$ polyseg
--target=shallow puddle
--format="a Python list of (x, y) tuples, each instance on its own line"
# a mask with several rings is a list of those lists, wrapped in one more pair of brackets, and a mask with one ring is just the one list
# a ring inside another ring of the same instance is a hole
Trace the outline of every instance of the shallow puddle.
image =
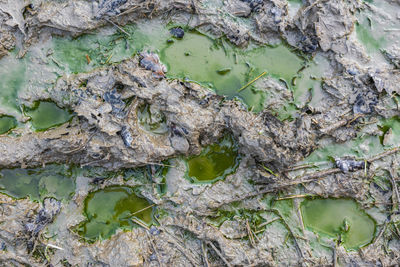
[(200, 155), (187, 159), (187, 177), (195, 182), (202, 183), (210, 183), (224, 178), (228, 175), (234, 173), (239, 164), (240, 158), (238, 152), (238, 147), (232, 136), (227, 135), (219, 141), (219, 143), (210, 145), (204, 148)]
[(379, 63), (386, 63), (386, 60), (382, 52), (393, 47), (393, 45), (397, 45), (400, 37), (400, 21), (398, 18), (399, 3), (395, 1), (384, 1), (372, 0), (370, 1), (365, 1), (365, 9), (358, 13), (357, 18), (358, 21), (356, 25), (356, 35), (358, 39), (365, 48), (368, 54), (374, 60), (373, 64)]
[(152, 221), (152, 214), (153, 210), (150, 203), (146, 199), (138, 197), (135, 192), (134, 188), (122, 186), (113, 186), (101, 190), (90, 193), (85, 200), (84, 214), (86, 215), (87, 220), (78, 226), (78, 233), (85, 237), (89, 241), (94, 241), (97, 239), (105, 239), (110, 237), (120, 228), (127, 230), (131, 229), (135, 224), (131, 218), (135, 218), (145, 225), (150, 225)]
[(333, 238), (340, 238), (344, 247), (349, 250), (357, 249), (368, 244), (373, 240), (375, 232), (375, 222), (369, 215), (359, 208), (358, 204), (354, 200), (346, 199), (314, 199), (312, 200), (306, 200), (302, 202), (301, 209), (305, 226), (323, 235), (327, 235)]
[(25, 86), (26, 80), (25, 74), (26, 70), (26, 66), (24, 61), (16, 59), (15, 53), (11, 53), (10, 55), (0, 59), (0, 66), (2, 66), (0, 69), (0, 110), (7, 114), (16, 116), (20, 111), (18, 100), (18, 92)]
[(29, 108), (27, 107), (23, 108), (26, 115), (31, 118), (31, 123), (33, 127), (36, 131), (41, 131), (63, 124), (68, 121), (73, 117), (72, 113), (67, 110), (59, 108), (56, 104), (51, 102), (45, 101), (41, 101), (35, 103), (33, 107)]
[(0, 191), (15, 198), (20, 198), (29, 197), (33, 200), (40, 200), (46, 197), (54, 197), (60, 200), (68, 199), (75, 190), (75, 183), (73, 175), (69, 169), (62, 165), (49, 165), (44, 168), (28, 169), (4, 169), (0, 171), (0, 184), (1, 188)]
[(306, 163), (312, 163), (330, 161), (335, 158), (348, 156), (362, 159), (370, 157), (383, 152), (386, 150), (394, 147), (400, 143), (400, 120), (397, 116), (389, 119), (381, 119), (377, 126), (380, 131), (380, 135), (366, 135), (361, 132), (359, 136), (345, 143), (329, 143), (311, 153), (305, 160)]
[(0, 116), (0, 134), (3, 134), (9, 132), (9, 131), (17, 126), (17, 122), (16, 119), (10, 116)]
[(151, 105), (147, 104), (146, 104), (139, 107), (137, 113), (139, 123), (146, 131), (151, 132), (157, 134), (163, 134), (168, 132), (168, 129), (165, 116), (161, 111), (153, 109)]
[(222, 40), (214, 40), (206, 36), (196, 32), (186, 32), (184, 37), (180, 40), (175, 40), (163, 49), (161, 51), (161, 61), (166, 64), (168, 69), (167, 76), (173, 78), (181, 78), (198, 82), (207, 87), (214, 89), (217, 94), (226, 96), (230, 98), (238, 97), (254, 111), (259, 111), (263, 109), (263, 104), (265, 97), (265, 92), (258, 90), (253, 86), (243, 87), (248, 83), (264, 74), (283, 80), (288, 84), (302, 66), (304, 61), (284, 45), (255, 47), (242, 50), (234, 47), (230, 44)]

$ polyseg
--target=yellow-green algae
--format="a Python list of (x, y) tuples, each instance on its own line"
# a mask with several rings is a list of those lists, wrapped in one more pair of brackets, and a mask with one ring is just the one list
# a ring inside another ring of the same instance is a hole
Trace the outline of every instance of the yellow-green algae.
[(323, 235), (327, 235), (331, 237), (340, 240), (344, 247), (349, 250), (354, 250), (369, 244), (374, 239), (376, 225), (375, 222), (365, 211), (361, 210), (357, 203), (353, 200), (349, 199), (307, 199), (302, 202), (301, 209), (304, 223), (306, 227)]
[(138, 108), (137, 115), (139, 123), (146, 131), (151, 132), (157, 134), (163, 134), (168, 132), (168, 128), (166, 122), (166, 117), (161, 111), (152, 109), (152, 106), (149, 104), (145, 104), (143, 105), (142, 105)]
[(46, 168), (22, 169), (17, 168), (15, 169), (4, 169), (0, 170), (0, 192), (5, 193), (15, 198), (22, 198), (29, 197), (33, 200), (40, 200), (46, 197), (54, 197), (61, 200), (69, 198), (75, 189), (75, 184), (73, 172), (69, 168), (62, 165), (53, 165), (55, 164), (44, 167)]
[(146, 225), (150, 225), (152, 222), (152, 216), (153, 210), (150, 203), (145, 199), (137, 196), (134, 188), (123, 186), (113, 186), (90, 193), (85, 200), (84, 213), (87, 219), (77, 227), (78, 233), (80, 234), (89, 241), (94, 241), (98, 239), (105, 239), (110, 237), (115, 233), (117, 229), (130, 230), (135, 224), (132, 219), (132, 217)]
[(238, 146), (231, 135), (225, 135), (218, 143), (209, 145), (204, 148), (200, 155), (192, 157), (187, 160), (187, 177), (194, 182), (203, 183), (211, 183), (224, 178), (228, 175), (234, 173), (239, 164), (240, 158), (238, 152)]
[(9, 131), (17, 126), (17, 122), (15, 118), (10, 116), (0, 116), (0, 134), (3, 134), (9, 132)]
[(41, 131), (57, 126), (61, 125), (68, 121), (73, 117), (72, 113), (67, 110), (58, 107), (55, 103), (48, 101), (39, 101), (34, 103), (33, 107), (30, 108), (25, 106), (24, 111), (27, 116), (31, 118), (31, 123), (33, 127), (36, 131)]

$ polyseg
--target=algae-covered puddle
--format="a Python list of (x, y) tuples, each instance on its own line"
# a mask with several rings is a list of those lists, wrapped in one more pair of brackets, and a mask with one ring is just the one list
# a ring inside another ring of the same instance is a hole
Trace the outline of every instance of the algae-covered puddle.
[(136, 223), (131, 219), (134, 218), (144, 225), (150, 225), (152, 221), (152, 216), (153, 212), (152, 205), (145, 199), (137, 196), (134, 188), (123, 186), (113, 186), (90, 193), (85, 200), (84, 210), (87, 220), (81, 223), (77, 228), (78, 233), (85, 237), (89, 241), (94, 241), (98, 239), (105, 239), (111, 237), (116, 231), (118, 229), (130, 230)]
[(365, 211), (361, 210), (358, 204), (354, 200), (348, 199), (307, 199), (302, 202), (301, 207), (303, 217), (304, 225), (314, 231), (335, 238), (340, 239), (344, 247), (349, 250), (357, 249), (369, 244), (373, 240), (375, 233), (375, 222)]
[(5, 193), (15, 198), (19, 198), (30, 197), (30, 199), (38, 201), (47, 197), (53, 197), (62, 200), (68, 200), (75, 190), (75, 184), (74, 175), (71, 169), (63, 165), (49, 165), (44, 168), (26, 169), (4, 169), (0, 170), (0, 192)]
[(239, 164), (240, 158), (238, 151), (238, 146), (231, 135), (226, 135), (217, 143), (206, 146), (199, 155), (191, 157), (187, 160), (187, 171), (186, 175), (189, 180), (199, 183), (211, 183), (224, 178), (228, 175), (234, 173)]
[(31, 123), (33, 127), (36, 131), (41, 131), (63, 124), (68, 121), (72, 118), (72, 113), (67, 110), (60, 108), (54, 103), (47, 101), (40, 101), (35, 103), (34, 103), (33, 107), (24, 107), (24, 111), (27, 116), (31, 118)]

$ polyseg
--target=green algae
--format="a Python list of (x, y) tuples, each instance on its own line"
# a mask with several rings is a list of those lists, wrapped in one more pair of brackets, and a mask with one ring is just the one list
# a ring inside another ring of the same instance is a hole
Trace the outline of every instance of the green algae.
[(36, 131), (43, 131), (53, 127), (61, 125), (68, 121), (73, 117), (72, 113), (67, 110), (59, 108), (55, 103), (47, 101), (39, 101), (34, 103), (33, 107), (30, 108), (25, 106), (24, 111), (27, 116), (31, 118), (31, 123), (33, 127)]
[(385, 50), (390, 48), (397, 43), (400, 36), (398, 30), (400, 26), (399, 20), (397, 18), (398, 3), (394, 1), (364, 1), (365, 8), (357, 14), (356, 33), (357, 38), (365, 48), (367, 53), (374, 61), (374, 63), (380, 62), (387, 63), (386, 59), (382, 53)]
[(18, 93), (26, 84), (26, 63), (22, 60), (16, 59), (15, 52), (10, 55), (0, 59), (0, 65), (3, 66), (0, 70), (0, 77), (2, 77), (0, 80), (0, 107), (9, 113), (15, 114), (20, 112), (18, 97)]
[[(377, 125), (377, 126), (381, 133), (376, 135), (367, 135), (364, 133), (360, 132), (357, 137), (345, 143), (329, 143), (311, 153), (305, 160), (306, 163), (315, 163), (319, 162), (330, 161), (334, 158), (347, 156), (361, 159), (365, 159), (367, 158), (383, 152), (394, 147), (400, 143), (400, 119), (396, 116), (388, 119), (381, 119)], [(383, 140), (385, 136), (390, 129), (390, 136), (385, 137), (388, 139), (387, 143), (383, 144)]]
[(305, 226), (323, 235), (327, 235), (333, 238), (340, 239), (344, 247), (349, 250), (354, 250), (367, 245), (373, 240), (375, 232), (375, 222), (368, 214), (361, 210), (354, 200), (346, 199), (314, 199), (303, 201), (301, 207)]
[(15, 118), (10, 116), (0, 116), (0, 134), (8, 133), (9, 131), (17, 126), (17, 122)]
[(33, 200), (41, 200), (47, 197), (53, 197), (62, 200), (69, 199), (75, 188), (75, 184), (73, 175), (68, 168), (62, 165), (49, 165), (44, 168), (26, 169), (6, 169), (0, 170), (0, 185), (1, 187), (0, 192), (5, 193), (15, 198), (23, 198), (28, 197)]
[(168, 132), (168, 129), (165, 116), (161, 111), (153, 109), (151, 105), (147, 104), (144, 104), (138, 108), (137, 115), (139, 123), (146, 131), (151, 132), (155, 134), (164, 134)]
[(253, 86), (250, 86), (244, 90), (238, 91), (243, 86), (265, 71), (269, 76), (282, 79), (289, 83), (293, 77), (302, 66), (303, 60), (284, 45), (255, 47), (244, 50), (236, 48), (229, 43), (219, 39), (215, 40), (197, 32), (189, 31), (185, 35), (181, 40), (175, 40), (163, 49), (161, 49), (161, 61), (166, 64), (168, 69), (167, 76), (171, 78), (179, 78), (197, 82), (216, 91), (217, 94), (232, 98), (236, 97), (241, 99), (254, 111), (259, 111), (263, 109), (263, 104), (265, 97), (265, 92), (259, 90)]
[[(292, 86), (294, 86), (294, 90), (293, 94), (294, 102), (297, 106), (302, 107), (309, 101), (308, 105), (315, 107), (319, 105), (321, 100), (322, 90), (322, 81), (325, 72), (329, 71), (330, 67), (329, 61), (324, 56), (318, 55), (312, 59), (314, 60), (308, 62), (304, 69), (295, 76), (292, 80)], [(311, 101), (308, 99), (310, 94), (311, 98)]]
[(122, 186), (113, 186), (90, 193), (85, 200), (84, 213), (87, 218), (88, 219), (78, 226), (78, 233), (89, 241), (94, 241), (98, 239), (105, 239), (110, 237), (115, 233), (117, 229), (130, 230), (135, 224), (132, 219), (133, 217), (146, 225), (150, 225), (152, 222), (152, 208), (147, 208), (151, 205), (146, 199), (138, 197), (135, 193), (134, 188)]
[(211, 183), (224, 178), (228, 175), (234, 173), (239, 164), (240, 158), (238, 151), (238, 146), (231, 135), (226, 135), (218, 142), (220, 143), (210, 145), (204, 148), (200, 155), (192, 157), (187, 160), (187, 172), (186, 176), (191, 180), (198, 183)]

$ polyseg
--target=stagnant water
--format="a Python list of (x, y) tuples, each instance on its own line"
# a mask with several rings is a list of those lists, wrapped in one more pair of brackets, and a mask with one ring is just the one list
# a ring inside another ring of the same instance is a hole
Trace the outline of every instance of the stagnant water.
[(150, 203), (145, 199), (137, 196), (134, 188), (123, 186), (113, 186), (90, 193), (85, 200), (84, 213), (87, 219), (77, 227), (77, 231), (88, 240), (91, 241), (98, 239), (108, 238), (115, 233), (117, 229), (130, 230), (136, 223), (131, 219), (134, 218), (146, 225), (150, 225), (152, 221), (152, 214), (153, 210)]
[(204, 148), (200, 155), (192, 157), (187, 160), (187, 178), (193, 182), (204, 183), (210, 183), (224, 178), (228, 175), (234, 173), (237, 167), (238, 167), (240, 158), (238, 152), (238, 147), (232, 136), (226, 134), (218, 143), (209, 145)]
[(0, 134), (3, 134), (9, 132), (9, 131), (17, 126), (17, 122), (15, 118), (10, 116), (1, 116), (0, 119)]
[(354, 200), (346, 199), (312, 199), (303, 201), (301, 207), (304, 223), (306, 227), (323, 235), (327, 235), (338, 240), (346, 249), (350, 250), (357, 249), (368, 244), (373, 240), (376, 228), (374, 220), (369, 215), (359, 208), (358, 204)]
[(63, 165), (49, 165), (44, 168), (26, 169), (4, 169), (0, 170), (0, 192), (5, 193), (15, 198), (22, 198), (29, 197), (33, 200), (40, 200), (46, 197), (53, 197), (62, 200), (67, 200), (75, 190), (75, 186), (74, 175), (70, 168)]
[(34, 103), (33, 107), (24, 107), (24, 113), (32, 120), (30, 120), (33, 127), (36, 131), (41, 131), (46, 130), (52, 127), (58, 126), (68, 121), (73, 117), (72, 113), (67, 110), (60, 108), (54, 103), (47, 101), (41, 101)]

